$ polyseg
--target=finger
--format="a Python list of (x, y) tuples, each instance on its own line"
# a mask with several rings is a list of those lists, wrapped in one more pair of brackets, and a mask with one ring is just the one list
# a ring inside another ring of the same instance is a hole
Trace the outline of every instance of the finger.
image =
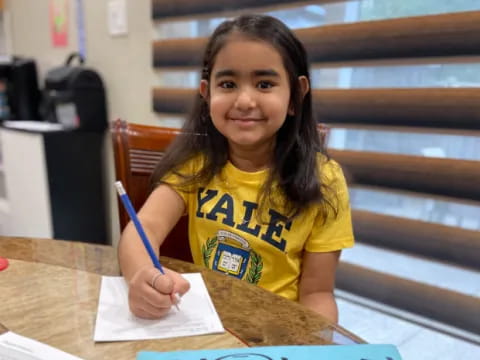
[(161, 293), (150, 287), (146, 289), (145, 290), (142, 300), (145, 302), (158, 309), (163, 309), (167, 308), (167, 309), (171, 307), (172, 303), (170, 296), (170, 294), (165, 294)]
[(174, 283), (171, 277), (167, 275), (159, 275), (154, 278), (154, 283), (150, 284), (150, 287), (152, 287), (157, 291), (163, 294), (168, 294), (172, 293), (174, 287)]
[(167, 314), (170, 310), (171, 306), (165, 307), (157, 307), (151, 304), (147, 301), (144, 301), (139, 307), (142, 311), (149, 315), (151, 318), (155, 318), (157, 319), (161, 318)]
[(182, 277), (181, 276), (181, 281), (177, 282), (177, 287), (175, 292), (180, 294), (182, 296), (190, 290), (190, 284), (187, 280)]
[(177, 294), (181, 296), (185, 294), (190, 288), (190, 284), (181, 274), (172, 271), (167, 274), (167, 275), (171, 277), (173, 281), (173, 286), (172, 293)]
[(142, 308), (136, 308), (135, 310), (131, 309), (132, 313), (136, 316), (143, 319), (147, 319), (151, 320), (158, 319), (162, 318), (166, 313), (156, 314), (157, 313), (152, 313)]
[(143, 303), (148, 302), (152, 306), (158, 308), (168, 308), (172, 305), (169, 296), (169, 295), (161, 293), (152, 288), (150, 284), (146, 283), (141, 284), (143, 285), (135, 287), (130, 289), (128, 294), (129, 302), (131, 308), (136, 308), (141, 307)]
[(153, 318), (157, 319), (163, 317), (170, 309), (172, 304), (169, 295), (163, 295), (149, 286), (145, 285), (141, 293), (132, 293), (129, 297), (129, 303), (131, 311), (136, 315), (143, 318)]

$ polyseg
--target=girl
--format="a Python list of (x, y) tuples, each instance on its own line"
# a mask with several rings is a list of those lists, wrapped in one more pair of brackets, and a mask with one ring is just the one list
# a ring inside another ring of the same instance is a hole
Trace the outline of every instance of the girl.
[[(189, 215), (189, 240), (194, 262), (245, 280), (303, 304), (337, 322), (337, 309), (333, 295), (335, 272), (341, 249), (352, 246), (353, 240), (348, 194), (344, 177), (339, 166), (327, 156), (312, 116), (310, 83), (306, 53), (301, 43), (283, 23), (269, 16), (248, 15), (224, 22), (215, 30), (206, 47), (199, 90), (193, 114), (154, 172), (156, 186), (139, 213), (139, 217), (154, 248), (158, 249), (169, 232), (184, 213)], [(122, 272), (129, 285), (129, 304), (133, 314), (145, 318), (159, 318), (165, 315), (176, 300), (171, 294), (184, 294), (190, 286), (178, 273), (167, 269), (167, 276), (161, 276), (153, 266), (133, 226), (129, 224), (123, 232), (119, 247), (119, 259)]]

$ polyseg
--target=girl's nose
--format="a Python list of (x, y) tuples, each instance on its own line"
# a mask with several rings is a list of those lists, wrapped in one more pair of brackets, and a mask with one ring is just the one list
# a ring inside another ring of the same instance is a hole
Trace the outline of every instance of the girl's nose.
[(235, 107), (238, 109), (243, 110), (247, 110), (255, 107), (256, 103), (253, 95), (249, 89), (244, 89), (239, 91), (238, 95), (235, 102)]

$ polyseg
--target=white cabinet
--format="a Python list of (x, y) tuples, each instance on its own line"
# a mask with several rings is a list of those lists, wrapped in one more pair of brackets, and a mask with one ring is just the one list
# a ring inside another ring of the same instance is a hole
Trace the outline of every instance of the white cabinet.
[(0, 206), (0, 212), (2, 213), (1, 234), (12, 236), (53, 237), (50, 205), (48, 195), (48, 187), (43, 139), (41, 134), (1, 128), (0, 133), (1, 150), (3, 166), (4, 192)]
[(21, 130), (2, 127), (0, 131), (0, 138), (4, 185), (0, 192), (0, 235), (14, 236), (42, 237), (103, 243), (108, 243), (107, 233), (103, 162), (103, 134), (71, 131), (54, 131), (46, 132)]

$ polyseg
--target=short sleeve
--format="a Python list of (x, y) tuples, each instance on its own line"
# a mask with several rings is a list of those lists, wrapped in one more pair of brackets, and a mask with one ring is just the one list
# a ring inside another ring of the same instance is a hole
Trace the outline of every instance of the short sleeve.
[(331, 191), (326, 195), (330, 202), (337, 208), (338, 212), (336, 216), (331, 208), (327, 206), (327, 211), (328, 215), (326, 219), (323, 217), (321, 209), (319, 209), (313, 225), (311, 233), (306, 243), (305, 248), (307, 252), (328, 252), (350, 247), (354, 246), (354, 238), (351, 217), (351, 213), (348, 189), (342, 169), (335, 161), (330, 159), (321, 163), (322, 168), (322, 181)]
[(189, 195), (192, 193), (194, 185), (184, 185), (185, 179), (193, 175), (198, 172), (199, 162), (199, 158), (195, 158), (186, 162), (174, 170), (169, 171), (160, 181), (162, 183), (168, 185), (176, 191), (184, 201), (187, 206), (188, 203)]

